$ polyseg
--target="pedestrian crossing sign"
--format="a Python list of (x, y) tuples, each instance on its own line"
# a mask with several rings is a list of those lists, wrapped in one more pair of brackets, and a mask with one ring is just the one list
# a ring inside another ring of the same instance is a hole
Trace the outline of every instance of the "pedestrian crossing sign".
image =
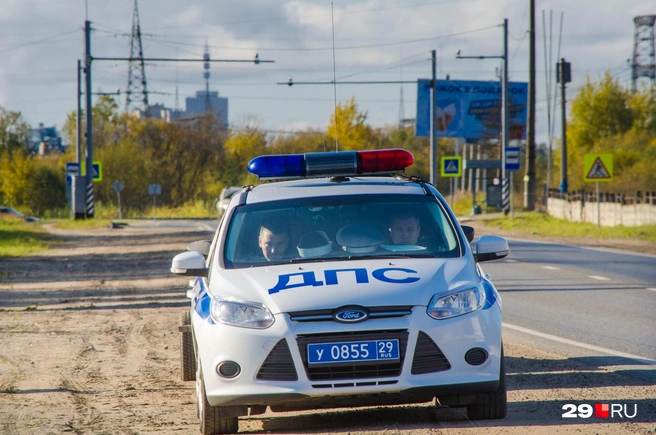
[[(95, 161), (93, 162), (92, 163), (92, 181), (95, 182), (101, 182), (103, 178), (102, 177), (102, 165), (100, 161)], [(84, 177), (86, 174), (86, 162), (82, 161), (81, 164), (81, 173)]]
[(584, 154), (584, 181), (589, 182), (610, 182), (613, 178), (613, 163), (612, 154), (608, 153), (604, 153), (600, 154)]
[(441, 158), (440, 175), (443, 177), (457, 177), (462, 175), (462, 157), (458, 156), (445, 156)]

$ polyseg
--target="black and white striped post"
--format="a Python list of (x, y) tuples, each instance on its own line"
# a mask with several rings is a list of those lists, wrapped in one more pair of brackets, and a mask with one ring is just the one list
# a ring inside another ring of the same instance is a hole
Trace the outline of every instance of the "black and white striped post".
[(505, 215), (509, 214), (510, 208), (510, 184), (508, 178), (508, 171), (506, 171), (506, 149), (509, 144), (509, 122), (508, 101), (509, 97), (508, 86), (508, 20), (504, 19), (503, 27), (504, 31), (503, 71), (502, 84), (502, 149), (501, 157), (502, 199), (502, 208)]
[(90, 35), (90, 23), (87, 19), (85, 22), (85, 74), (86, 108), (85, 112), (86, 120), (86, 175), (85, 179), (86, 185), (86, 193), (85, 197), (86, 203), (86, 218), (94, 218), (94, 194), (93, 177), (92, 134), (92, 108), (91, 71), (91, 65), (92, 61), (90, 44), (91, 40)]

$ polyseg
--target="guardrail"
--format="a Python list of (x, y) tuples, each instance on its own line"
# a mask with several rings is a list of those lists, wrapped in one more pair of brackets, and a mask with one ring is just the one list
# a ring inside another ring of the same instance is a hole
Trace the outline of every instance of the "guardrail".
[(648, 192), (636, 191), (634, 195), (630, 196), (620, 193), (601, 193), (599, 202), (597, 202), (597, 196), (595, 192), (576, 191), (562, 194), (557, 189), (550, 189), (546, 194), (547, 211), (550, 216), (575, 222), (587, 222), (609, 227), (621, 225), (626, 226), (635, 226), (656, 224), (656, 192)]

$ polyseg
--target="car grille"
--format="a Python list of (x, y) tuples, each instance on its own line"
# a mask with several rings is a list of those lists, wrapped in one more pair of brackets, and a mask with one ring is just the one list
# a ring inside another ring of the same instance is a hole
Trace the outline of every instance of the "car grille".
[(411, 374), (415, 375), (445, 371), (451, 368), (449, 361), (432, 339), (425, 333), (420, 331), (418, 335), (417, 341), (412, 363)]
[(297, 381), (298, 377), (286, 339), (281, 339), (269, 353), (259, 370), (256, 376), (257, 380), (278, 381)]
[[(374, 307), (365, 307), (369, 313), (369, 319), (400, 317), (406, 316), (412, 314), (412, 306), (378, 306)], [(336, 309), (321, 309), (319, 310), (311, 310), (292, 312), (288, 313), (291, 321), (302, 322), (333, 321), (333, 313)]]
[[(310, 381), (328, 381), (391, 377), (400, 376), (407, 346), (408, 334), (407, 330), (393, 330), (391, 331), (377, 331), (350, 333), (305, 335), (297, 337), (297, 342), (306, 373)], [(307, 344), (375, 340), (386, 340), (388, 339), (399, 339), (399, 361), (384, 363), (373, 363), (369, 362), (322, 364), (316, 367), (308, 365)]]

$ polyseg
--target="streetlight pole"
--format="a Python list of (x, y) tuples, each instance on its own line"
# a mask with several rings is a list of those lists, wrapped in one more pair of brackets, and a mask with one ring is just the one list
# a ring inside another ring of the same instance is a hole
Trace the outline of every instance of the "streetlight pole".
[(507, 178), (507, 172), (505, 167), (506, 161), (506, 150), (509, 140), (509, 122), (508, 105), (509, 101), (508, 94), (508, 19), (504, 19), (503, 26), (504, 35), (503, 50), (503, 55), (499, 56), (461, 56), (459, 50), (456, 59), (502, 59), (503, 63), (501, 82), (502, 103), (501, 114), (501, 128), (502, 132), (501, 136), (502, 140), (501, 147), (501, 168), (502, 190), (502, 208), (505, 214), (509, 214), (509, 197), (510, 187)]

